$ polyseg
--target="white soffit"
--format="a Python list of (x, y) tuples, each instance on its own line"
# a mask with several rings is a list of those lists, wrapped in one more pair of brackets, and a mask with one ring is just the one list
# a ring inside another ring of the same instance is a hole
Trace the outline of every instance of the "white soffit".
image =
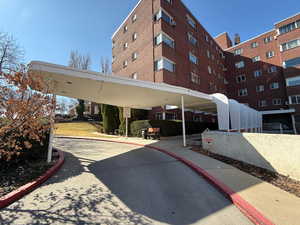
[(142, 109), (166, 105), (171, 105), (181, 107), (181, 96), (184, 96), (185, 106), (188, 108), (200, 110), (208, 112), (215, 112), (217, 111), (215, 103), (213, 103), (213, 97), (210, 95), (180, 87), (164, 84), (137, 80), (111, 75), (107, 75), (96, 72), (80, 70), (69, 67), (53, 64), (37, 61), (32, 61), (30, 64), (30, 71), (34, 73), (34, 75), (43, 77), (43, 79), (48, 80), (51, 85), (50, 92), (54, 94), (73, 98), (82, 99), (98, 103), (109, 104), (118, 106)]

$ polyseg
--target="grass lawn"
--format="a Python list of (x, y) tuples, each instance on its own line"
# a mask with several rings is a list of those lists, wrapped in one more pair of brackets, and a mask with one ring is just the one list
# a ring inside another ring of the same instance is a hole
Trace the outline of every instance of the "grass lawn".
[(77, 136), (96, 137), (105, 137), (107, 138), (112, 137), (113, 139), (113, 136), (107, 135), (100, 133), (96, 126), (88, 122), (72, 122), (68, 123), (56, 123), (55, 126), (55, 135), (72, 136)]

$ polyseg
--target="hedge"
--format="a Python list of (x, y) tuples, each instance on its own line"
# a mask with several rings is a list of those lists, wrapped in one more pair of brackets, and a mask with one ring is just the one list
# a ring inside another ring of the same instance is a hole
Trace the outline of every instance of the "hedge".
[[(157, 120), (138, 120), (140, 121), (135, 121), (131, 122), (130, 127), (130, 131), (132, 136), (135, 136), (140, 137), (141, 135), (141, 130), (147, 128), (160, 128), (161, 132), (161, 136), (173, 136), (182, 135), (182, 122), (180, 121)], [(207, 123), (190, 121), (186, 121), (186, 134), (191, 134), (200, 133), (204, 131), (206, 129), (215, 130), (218, 128), (217, 124), (213, 123)]]

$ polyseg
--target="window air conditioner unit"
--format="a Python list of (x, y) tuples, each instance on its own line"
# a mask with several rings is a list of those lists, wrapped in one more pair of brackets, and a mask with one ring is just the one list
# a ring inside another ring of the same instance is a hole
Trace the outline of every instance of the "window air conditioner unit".
[(176, 26), (176, 22), (173, 20), (172, 19), (171, 24), (172, 26)]

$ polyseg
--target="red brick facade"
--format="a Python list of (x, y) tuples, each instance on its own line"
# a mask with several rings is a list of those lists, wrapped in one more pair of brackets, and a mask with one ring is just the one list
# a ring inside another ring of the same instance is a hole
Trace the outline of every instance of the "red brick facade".
[[(232, 47), (232, 42), (226, 32), (213, 39), (210, 35), (185, 6), (180, 0), (141, 0), (113, 36), (113, 73), (131, 78), (180, 86), (206, 93), (223, 93), (230, 97), (259, 110), (275, 110), (293, 108), (297, 110), (296, 115), (300, 115), (300, 104), (290, 104), (289, 96), (300, 94), (300, 86), (286, 87), (286, 78), (300, 75), (297, 68), (283, 69), (283, 62), (292, 58), (300, 57), (300, 48), (294, 48), (284, 52), (280, 52), (280, 45), (291, 40), (300, 39), (300, 25), (291, 31), (284, 34), (279, 34), (279, 27), (300, 20), (300, 14), (287, 19), (275, 25), (274, 29), (249, 40), (236, 45)], [(157, 36), (162, 33), (170, 42), (162, 42), (158, 44)], [(236, 68), (235, 64), (244, 61), (244, 68)], [(240, 89), (247, 89), (247, 93), (243, 96), (239, 96)], [(253, 62), (255, 56), (260, 58), (257, 62)], [(240, 55), (235, 51), (242, 48)], [(162, 9), (162, 14), (156, 14)], [(169, 66), (164, 66), (166, 61)]]

